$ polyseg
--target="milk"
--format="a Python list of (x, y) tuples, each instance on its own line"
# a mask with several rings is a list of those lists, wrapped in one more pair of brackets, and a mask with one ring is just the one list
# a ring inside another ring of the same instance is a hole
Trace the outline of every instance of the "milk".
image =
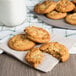
[(0, 25), (4, 24), (4, 25), (8, 26), (12, 26), (21, 25), (19, 24), (23, 23), (24, 19), (25, 21), (26, 15), (26, 9), (25, 0), (0, 0)]

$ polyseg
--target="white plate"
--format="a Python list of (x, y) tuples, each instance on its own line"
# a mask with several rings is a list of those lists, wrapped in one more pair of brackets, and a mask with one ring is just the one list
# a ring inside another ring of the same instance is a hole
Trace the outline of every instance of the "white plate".
[(50, 19), (43, 15), (37, 14), (36, 15), (37, 17), (44, 22), (50, 25), (51, 26), (57, 27), (60, 28), (67, 29), (76, 30), (76, 25), (72, 25), (65, 22), (65, 19), (55, 20)]

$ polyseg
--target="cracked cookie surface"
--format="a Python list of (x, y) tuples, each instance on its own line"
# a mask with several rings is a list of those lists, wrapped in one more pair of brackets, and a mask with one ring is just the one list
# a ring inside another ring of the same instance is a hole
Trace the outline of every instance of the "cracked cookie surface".
[(45, 1), (43, 2), (38, 4), (34, 7), (34, 11), (39, 14), (43, 14), (48, 13), (51, 11), (53, 11), (56, 7), (56, 2), (52, 1)]
[(57, 42), (48, 42), (50, 43), (43, 44), (40, 48), (41, 51), (45, 52), (50, 54), (58, 59), (63, 62), (67, 61), (69, 58), (69, 53), (67, 48), (63, 45)]
[(16, 50), (17, 51), (25, 51), (34, 47), (35, 45), (36, 44), (32, 41), (28, 39), (27, 39), (25, 34), (20, 34), (13, 36), (8, 42), (8, 46), (12, 49)]
[(74, 14), (67, 15), (65, 21), (70, 24), (75, 25), (76, 25), (76, 13), (72, 13)]
[(75, 6), (71, 1), (67, 0), (61, 0), (57, 2), (56, 10), (60, 12), (68, 12), (72, 11), (75, 7)]
[(40, 48), (35, 48), (31, 49), (27, 54), (26, 53), (25, 60), (34, 67), (36, 67), (42, 62), (44, 58), (44, 54), (38, 49)]
[(42, 28), (37, 27), (33, 26), (29, 26), (31, 27), (27, 27), (24, 31), (26, 32), (27, 38), (28, 38), (33, 41), (39, 43), (46, 43), (50, 41), (50, 36), (48, 32)]
[(51, 19), (56, 19), (54, 20), (58, 19), (61, 19), (65, 17), (66, 17), (67, 13), (63, 13), (55, 11), (53, 11), (45, 15), (47, 16), (47, 17)]

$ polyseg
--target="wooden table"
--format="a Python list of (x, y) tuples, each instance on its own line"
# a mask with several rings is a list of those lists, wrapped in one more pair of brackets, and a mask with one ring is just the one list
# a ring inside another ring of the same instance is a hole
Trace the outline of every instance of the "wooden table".
[(76, 55), (71, 55), (69, 60), (68, 61), (64, 63), (60, 63), (55, 67), (54, 68), (51, 72), (45, 73), (38, 71), (22, 63), (16, 59), (11, 56), (10, 56), (6, 54), (2, 54), (1, 56), (0, 54), (0, 76), (76, 76)]

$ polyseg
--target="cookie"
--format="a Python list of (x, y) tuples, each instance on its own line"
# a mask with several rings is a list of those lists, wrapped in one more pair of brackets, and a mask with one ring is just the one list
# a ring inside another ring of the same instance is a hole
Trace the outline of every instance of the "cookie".
[(57, 42), (50, 42), (45, 44), (44, 44), (40, 47), (40, 51), (41, 49), (42, 51), (50, 54), (58, 59), (63, 62), (67, 61), (69, 59), (69, 55), (68, 50), (65, 46)]
[(34, 7), (34, 11), (39, 14), (44, 14), (48, 13), (52, 11), (56, 8), (56, 2), (52, 1), (45, 1), (43, 2), (38, 4)]
[(41, 65), (41, 61), (42, 62), (44, 58), (44, 54), (38, 49), (40, 48), (35, 48), (31, 49), (27, 54), (26, 53), (25, 60), (34, 67), (36, 68), (40, 63)]
[(24, 30), (26, 34), (27, 38), (28, 38), (33, 41), (37, 43), (46, 43), (50, 41), (50, 36), (48, 32), (42, 28), (37, 27), (33, 26), (29, 26), (31, 27), (28, 27)]
[(11, 49), (19, 51), (25, 51), (34, 47), (35, 45), (36, 44), (32, 41), (28, 39), (27, 39), (25, 34), (19, 34), (17, 35), (16, 35), (13, 37), (8, 41), (8, 45)]
[(48, 17), (48, 18), (56, 20), (57, 19), (61, 19), (65, 17), (66, 17), (67, 13), (63, 13), (55, 11), (53, 11), (45, 15)]
[(72, 11), (75, 7), (75, 6), (71, 1), (67, 0), (61, 0), (59, 1), (58, 2), (56, 8), (57, 11), (62, 12), (68, 12)]
[(66, 22), (73, 25), (76, 25), (76, 13), (72, 13), (74, 14), (67, 15), (65, 19)]

